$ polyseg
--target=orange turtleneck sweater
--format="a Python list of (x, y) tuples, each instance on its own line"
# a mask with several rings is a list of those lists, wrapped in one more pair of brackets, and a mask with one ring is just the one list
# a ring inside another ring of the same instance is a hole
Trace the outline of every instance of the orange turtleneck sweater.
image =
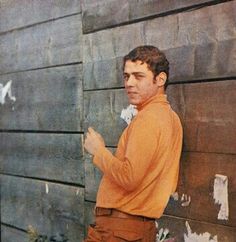
[(175, 191), (177, 184), (179, 169), (179, 165), (182, 143), (182, 127), (179, 119), (177, 115), (171, 108), (165, 95), (158, 94), (147, 101), (143, 105), (138, 107), (138, 113), (129, 125), (124, 131), (120, 138), (115, 156), (105, 147), (96, 153), (93, 160), (94, 164), (104, 173), (98, 190), (96, 207), (113, 208), (130, 214), (146, 216), (147, 217), (158, 218), (162, 215), (171, 194)]

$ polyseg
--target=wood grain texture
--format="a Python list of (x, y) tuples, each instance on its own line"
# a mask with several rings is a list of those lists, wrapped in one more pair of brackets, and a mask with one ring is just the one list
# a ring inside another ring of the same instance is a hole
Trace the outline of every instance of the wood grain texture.
[(4, 242), (14, 242), (12, 241), (19, 242), (24, 242), (28, 241), (28, 238), (27, 233), (20, 230), (18, 230), (14, 228), (9, 227), (2, 224), (1, 225), (1, 241)]
[(32, 225), (40, 234), (53, 235), (60, 233), (66, 234), (70, 241), (82, 241), (84, 229), (84, 189), (73, 186), (69, 186), (58, 184), (34, 180), (3, 175), (1, 175), (1, 222), (26, 230), (28, 225)]
[[(101, 29), (117, 25), (131, 21), (154, 16), (167, 13), (185, 8), (193, 7), (199, 4), (214, 2), (211, 0), (198, 0), (184, 1), (182, 0), (177, 2), (174, 0), (160, 0), (162, 1), (148, 0), (144, 1), (132, 0), (127, 1), (125, 0), (121, 0), (118, 2), (114, 0), (90, 1), (82, 0), (83, 18), (83, 32), (87, 33)], [(96, 10), (99, 9), (99, 11)]]
[(72, 14), (80, 13), (81, 11), (80, 4), (80, 0), (72, 0), (68, 1), (60, 0), (55, 1), (33, 0), (21, 0), (20, 5), (17, 0), (1, 0), (0, 3), (1, 8), (0, 23), (0, 32), (7, 31), (13, 29), (22, 27), (34, 24), (40, 22), (46, 21), (61, 17)]
[[(236, 90), (236, 80), (225, 80), (227, 81), (189, 84), (181, 84), (169, 86), (167, 90), (168, 98), (173, 108), (180, 116), (184, 129), (184, 151), (190, 151), (207, 152), (228, 153), (235, 154), (236, 150), (235, 138), (235, 128), (236, 112), (234, 108), (236, 104), (236, 97), (234, 94)], [(85, 126), (93, 126), (103, 135), (108, 146), (115, 146), (126, 124), (120, 119), (121, 110), (128, 106), (125, 92), (122, 88), (121, 90), (113, 90), (93, 91), (85, 92)]]
[(0, 106), (0, 129), (42, 130), (79, 131), (83, 128), (82, 127), (83, 98), (82, 91), (82, 65), (72, 65), (63, 67), (49, 68), (40, 70), (21, 72), (0, 76), (1, 83), (4, 85), (10, 80), (12, 80), (12, 95), (16, 97), (16, 102), (12, 102), (6, 96), (5, 104)]
[(235, 227), (231, 227), (214, 224), (191, 220), (170, 216), (163, 216), (162, 218), (158, 220), (159, 229), (164, 228), (168, 228), (171, 236), (176, 238), (176, 242), (183, 242), (184, 240), (184, 235), (188, 234), (186, 226), (186, 220), (189, 223), (191, 230), (192, 233), (195, 233), (199, 235), (204, 233), (207, 232), (212, 235), (211, 240), (216, 234), (217, 238), (217, 242), (234, 242), (235, 240), (236, 235), (236, 231)]
[(236, 126), (235, 122), (236, 118), (236, 111), (234, 107), (236, 104), (236, 98), (235, 94), (236, 90), (236, 80), (227, 80), (225, 81), (217, 82), (201, 83), (177, 85), (170, 86), (167, 91), (170, 102), (172, 104), (173, 108), (179, 115), (182, 121), (184, 129), (184, 150), (189, 151), (208, 152), (227, 153), (236, 154), (236, 142), (235, 144), (236, 135), (235, 130)]
[(114, 146), (116, 145), (121, 134), (123, 130), (127, 125), (120, 117), (122, 109), (128, 106), (127, 98), (125, 97), (124, 90), (108, 90), (106, 91), (100, 91), (84, 92), (84, 123), (85, 131), (90, 126), (95, 128), (104, 138), (105, 142), (107, 146)]
[(156, 46), (165, 52), (170, 64), (170, 82), (184, 82), (194, 80), (202, 80), (220, 78), (234, 77), (236, 73), (235, 67), (236, 61), (234, 57), (236, 54), (236, 33), (235, 28), (236, 24), (235, 20), (236, 6), (235, 1), (219, 4), (196, 10), (154, 19), (105, 30), (85, 35), (84, 38), (84, 48), (83, 52), (85, 89), (89, 89), (118, 87), (123, 87), (122, 74), (122, 57), (132, 49), (139, 45), (147, 44)]
[(81, 15), (76, 15), (70, 17), (64, 18), (16, 31), (11, 32), (1, 35), (0, 50), (0, 74), (11, 72), (55, 65), (78, 62), (82, 61), (82, 36)]
[[(187, 220), (189, 224), (192, 232), (193, 233), (202, 234), (206, 232), (208, 232), (213, 236), (217, 235), (218, 240), (216, 241), (221, 242), (234, 242), (235, 240), (236, 232), (235, 227), (224, 226), (215, 224), (209, 223), (193, 220), (182, 218), (177, 217), (173, 216), (164, 215), (159, 219), (158, 220), (157, 219), (159, 231), (161, 228), (168, 228), (171, 236), (176, 238), (176, 242), (183, 242), (184, 240), (184, 234), (189, 234), (187, 233), (186, 224), (185, 224)], [(85, 234), (87, 234), (87, 229), (89, 225), (94, 223), (95, 219), (93, 210), (94, 210), (95, 203), (90, 202), (86, 202), (85, 205)]]
[[(204, 153), (184, 152), (182, 155), (181, 166), (177, 191), (179, 195), (179, 200), (177, 201), (171, 198), (165, 211), (165, 214), (208, 222), (236, 227), (236, 216), (235, 212), (236, 206), (235, 202), (236, 196), (236, 180), (235, 175), (236, 155), (229, 155), (210, 153)], [(213, 197), (214, 187), (215, 174), (220, 174), (228, 177), (228, 192), (229, 214), (229, 220), (219, 220), (217, 219), (220, 209), (220, 205), (216, 204)], [(191, 201), (189, 206), (182, 206), (181, 198), (184, 193), (191, 197)]]
[(9, 174), (32, 177), (43, 179), (55, 180), (58, 181), (84, 185), (84, 167), (82, 147), (81, 138), (81, 134), (57, 134), (23, 133), (0, 133), (0, 172)]
[[(91, 201), (95, 202), (97, 193), (101, 178), (102, 178), (102, 173), (93, 163), (91, 157), (87, 154), (85, 154), (85, 177), (85, 197), (86, 201)], [(114, 155), (115, 152), (115, 148), (108, 148)]]

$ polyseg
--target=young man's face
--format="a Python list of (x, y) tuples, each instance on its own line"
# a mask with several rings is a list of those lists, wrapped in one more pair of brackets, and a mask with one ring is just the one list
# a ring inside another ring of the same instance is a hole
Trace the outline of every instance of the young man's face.
[(124, 83), (130, 104), (136, 105), (140, 105), (142, 104), (151, 97), (157, 94), (157, 90), (158, 88), (155, 78), (154, 80), (154, 75), (150, 69), (149, 69), (147, 64), (140, 61), (133, 62), (129, 60), (125, 62), (124, 71)]

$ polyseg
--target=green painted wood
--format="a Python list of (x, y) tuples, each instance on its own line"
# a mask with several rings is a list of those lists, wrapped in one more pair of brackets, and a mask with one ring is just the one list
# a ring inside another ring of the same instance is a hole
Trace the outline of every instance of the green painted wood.
[(33, 133), (0, 133), (0, 172), (4, 173), (37, 178), (53, 180), (84, 185), (84, 167), (82, 146), (80, 134), (55, 134)]
[(22, 72), (0, 76), (0, 83), (4, 85), (10, 80), (12, 80), (12, 94), (16, 99), (15, 103), (6, 96), (5, 104), (0, 106), (0, 129), (40, 130), (73, 131), (81, 131), (82, 127), (82, 111), (83, 105), (82, 82), (82, 65), (72, 65), (63, 67), (49, 68), (38, 70)]
[(80, 13), (81, 11), (80, 4), (80, 0), (72, 0), (68, 1), (60, 0), (55, 1), (31, 0), (21, 0), (20, 5), (17, 0), (0, 0), (1, 9), (0, 22), (0, 32), (7, 31), (13, 29), (31, 25), (36, 23), (50, 20), (72, 14)]
[(66, 234), (70, 241), (82, 241), (84, 230), (84, 189), (78, 187), (46, 182), (35, 180), (9, 176), (1, 175), (1, 219), (3, 223), (11, 225), (18, 228), (26, 230), (29, 225), (32, 225), (41, 234), (54, 235), (58, 233)]
[(83, 17), (83, 32), (87, 33), (101, 29), (117, 25), (131, 21), (156, 16), (162, 14), (169, 14), (173, 11), (180, 11), (184, 8), (190, 8), (200, 4), (208, 4), (215, 1), (209, 0), (195, 0), (187, 1), (179, 0), (181, 1), (169, 0), (163, 0), (159, 1), (151, 0), (142, 1), (136, 0), (128, 0), (130, 1), (122, 0), (118, 1), (112, 0), (89, 1), (84, 0), (82, 1)]
[(86, 237), (87, 234), (89, 225), (92, 224), (96, 223), (95, 222), (95, 218), (94, 213), (95, 203), (91, 202), (85, 201), (85, 205), (84, 203), (85, 209), (85, 223), (84, 221), (85, 227), (85, 231), (84, 233)]
[(81, 15), (76, 15), (70, 17), (64, 18), (23, 29), (15, 31), (9, 32), (1, 36), (0, 49), (1, 56), (0, 63), (0, 74), (22, 70), (34, 69), (36, 68), (78, 62), (82, 61), (82, 36)]
[[(236, 155), (229, 155), (212, 153), (184, 152), (182, 155), (180, 172), (179, 177), (179, 182), (177, 190), (179, 197), (178, 202), (171, 198), (167, 208), (165, 214), (202, 221), (236, 227), (236, 216), (235, 212), (236, 206), (235, 202), (236, 196), (236, 179), (235, 177)], [(220, 210), (220, 205), (216, 204), (213, 196), (214, 192), (214, 182), (216, 174), (220, 174), (228, 177), (228, 193), (229, 215), (229, 220), (218, 220), (218, 214)], [(183, 202), (188, 201), (190, 195), (191, 201), (189, 206), (184, 206)], [(186, 194), (188, 198), (181, 201), (182, 194)]]

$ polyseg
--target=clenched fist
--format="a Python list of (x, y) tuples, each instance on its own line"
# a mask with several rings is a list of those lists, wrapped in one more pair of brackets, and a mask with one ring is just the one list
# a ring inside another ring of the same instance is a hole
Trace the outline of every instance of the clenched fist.
[(87, 151), (89, 153), (92, 155), (96, 155), (94, 154), (100, 149), (105, 147), (104, 138), (103, 140), (102, 136), (93, 129), (90, 127), (89, 127), (85, 137), (84, 146), (84, 147)]

